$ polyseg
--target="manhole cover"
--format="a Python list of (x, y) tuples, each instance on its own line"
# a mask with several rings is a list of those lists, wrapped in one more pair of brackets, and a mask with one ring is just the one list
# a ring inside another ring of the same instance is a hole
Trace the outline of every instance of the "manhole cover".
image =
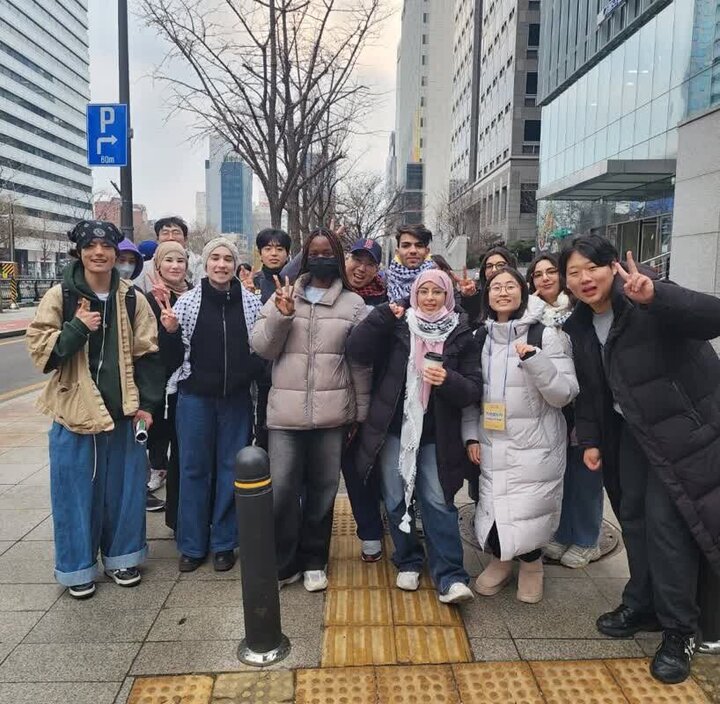
[[(470, 503), (462, 506), (458, 510), (461, 537), (464, 542), (482, 551), (482, 548), (478, 542), (475, 532), (474, 527), (475, 503)], [(618, 546), (622, 546), (621, 537), (621, 532), (613, 525), (607, 521), (603, 521), (599, 543), (601, 554), (600, 559), (614, 552)]]

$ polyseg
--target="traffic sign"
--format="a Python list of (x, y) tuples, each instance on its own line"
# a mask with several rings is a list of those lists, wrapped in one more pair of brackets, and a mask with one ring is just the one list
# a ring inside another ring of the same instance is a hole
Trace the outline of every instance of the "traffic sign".
[(127, 165), (127, 145), (128, 139), (127, 108), (126, 104), (88, 104), (86, 109), (87, 131), (87, 162), (89, 166), (108, 166), (119, 167)]

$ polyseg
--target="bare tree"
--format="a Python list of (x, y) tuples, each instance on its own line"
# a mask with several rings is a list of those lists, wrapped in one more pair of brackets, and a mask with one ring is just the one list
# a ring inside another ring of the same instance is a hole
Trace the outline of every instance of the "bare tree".
[(438, 199), (435, 209), (435, 230), (433, 234), (436, 237), (446, 246), (456, 237), (468, 234), (466, 225), (467, 215), (466, 209), (462, 205), (460, 199), (451, 199), (448, 188)]
[[(347, 131), (369, 108), (369, 89), (355, 80), (355, 70), (363, 49), (385, 18), (380, 0), (140, 0), (145, 19), (172, 47), (158, 75), (172, 87), (176, 108), (191, 113), (201, 133), (221, 135), (258, 176), (269, 202), (273, 227), (279, 227), (283, 210), (288, 212), (288, 227), (297, 245), (300, 238), (300, 193), (305, 183), (319, 177), (345, 157), (342, 150), (310, 166), (310, 157), (322, 137), (326, 139)], [(180, 76), (173, 70), (178, 62), (185, 68)]]
[(206, 224), (201, 226), (194, 222), (189, 228), (188, 237), (188, 248), (193, 252), (197, 254), (201, 253), (204, 247), (209, 241), (218, 236), (218, 231), (214, 228)]

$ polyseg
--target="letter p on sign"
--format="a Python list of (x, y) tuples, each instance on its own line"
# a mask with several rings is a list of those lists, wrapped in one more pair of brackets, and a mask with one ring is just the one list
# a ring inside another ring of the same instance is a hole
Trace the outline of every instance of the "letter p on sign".
[(106, 128), (111, 125), (115, 123), (115, 109), (112, 107), (105, 106), (100, 109), (100, 130), (103, 135), (106, 131)]

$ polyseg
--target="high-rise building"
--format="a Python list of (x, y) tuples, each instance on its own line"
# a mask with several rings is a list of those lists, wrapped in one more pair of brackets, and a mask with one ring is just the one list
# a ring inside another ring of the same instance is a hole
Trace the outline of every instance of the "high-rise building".
[(433, 229), (438, 211), (447, 200), (450, 174), (450, 84), (448, 77), (451, 71), (452, 53), (451, 41), (453, 28), (452, 14), (448, 12), (446, 0), (405, 0), (402, 12), (401, 37), (397, 55), (395, 152), (396, 184), (403, 193), (403, 223), (417, 223), (423, 221)]
[(89, 101), (89, 77), (88, 16), (86, 0), (48, 0), (44, 2), (26, 2), (19, 0), (3, 0), (0, 4), (0, 218), (0, 257), (8, 258), (10, 232), (14, 235), (15, 258), (23, 274), (53, 276), (68, 247), (64, 234), (77, 220), (91, 216), (92, 173), (86, 164), (86, 133), (85, 106)]
[(209, 158), (206, 162), (206, 226), (222, 234), (235, 235), (242, 239), (239, 246), (248, 248), (245, 240), (251, 237), (253, 232), (252, 217), (252, 171), (240, 158), (225, 140), (214, 135), (210, 140)]
[(198, 228), (203, 228), (206, 226), (207, 212), (207, 200), (205, 192), (196, 192), (196, 202), (195, 223)]
[(540, 135), (540, 112), (535, 103), (537, 88), (537, 65), (540, 29), (540, 0), (456, 0), (454, 10), (455, 25), (453, 47), (452, 99), (451, 188), (453, 207), (464, 215), (466, 234), (501, 238), (507, 242), (522, 239), (534, 239), (536, 231), (536, 211), (535, 192), (537, 188)]

